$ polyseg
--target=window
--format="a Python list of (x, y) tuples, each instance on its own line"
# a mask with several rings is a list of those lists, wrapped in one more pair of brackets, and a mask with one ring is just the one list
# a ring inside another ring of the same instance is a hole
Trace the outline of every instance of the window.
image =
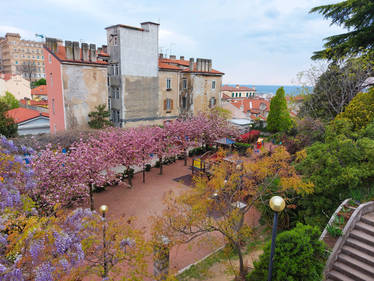
[(37, 60), (38, 59), (41, 57), (37, 56)]
[(246, 94), (246, 97), (250, 96), (249, 95), (248, 91)]
[(166, 85), (166, 89), (169, 90), (171, 89), (171, 79), (169, 78), (167, 78)]
[(235, 93), (235, 97), (238, 97), (238, 93)]
[(215, 89), (216, 87), (216, 81), (212, 81), (212, 89)]
[(182, 106), (185, 110), (187, 106), (187, 99), (188, 98), (184, 97), (182, 99)]
[(14, 62), (17, 64), (18, 64), (18, 61)]
[(50, 83), (53, 88), (53, 77), (51, 72), (50, 74)]
[(187, 79), (183, 79), (183, 89), (187, 89)]
[(112, 93), (113, 93), (112, 97), (118, 99), (119, 99), (119, 92), (120, 92), (118, 87), (116, 88), (112, 88)]
[(55, 100), (56, 99), (52, 98), (52, 111), (54, 115), (55, 113)]
[(171, 99), (165, 99), (164, 102), (164, 111), (165, 109), (168, 113), (168, 111), (170, 112), (173, 108), (173, 100)]
[(44, 56), (42, 56), (42, 59), (44, 59)]
[(108, 97), (108, 111), (111, 112), (111, 97)]
[(235, 95), (235, 93), (232, 93), (232, 97), (236, 96)]
[(119, 64), (114, 64), (113, 67), (113, 74), (116, 76), (120, 75), (119, 74)]
[(241, 97), (241, 93), (239, 93), (239, 97)]
[(50, 65), (52, 63), (52, 59), (51, 54), (48, 54), (48, 59)]
[(116, 111), (117, 115), (116, 113), (117, 117), (117, 122), (120, 122), (120, 111), (118, 110)]
[(215, 106), (216, 104), (216, 98), (212, 97), (209, 101), (209, 108), (211, 108)]

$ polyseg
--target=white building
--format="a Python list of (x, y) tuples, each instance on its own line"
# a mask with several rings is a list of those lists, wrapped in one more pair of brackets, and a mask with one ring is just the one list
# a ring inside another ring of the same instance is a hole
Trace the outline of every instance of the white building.
[(31, 99), (31, 93), (30, 82), (22, 77), (21, 75), (5, 74), (0, 74), (0, 96), (4, 96), (6, 92), (10, 92), (18, 100), (22, 99), (27, 98)]

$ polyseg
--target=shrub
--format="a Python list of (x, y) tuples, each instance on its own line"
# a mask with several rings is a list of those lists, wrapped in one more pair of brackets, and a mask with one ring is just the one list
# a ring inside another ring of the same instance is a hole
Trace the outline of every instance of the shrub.
[[(272, 281), (313, 281), (322, 280), (322, 274), (326, 259), (325, 250), (325, 245), (319, 239), (320, 232), (319, 232), (318, 228), (302, 224), (298, 224), (295, 228), (289, 231), (286, 231), (278, 235), (276, 239), (276, 247), (274, 257), (272, 276)], [(256, 280), (267, 280), (268, 267), (270, 256), (270, 249), (271, 245), (270, 242), (264, 247), (264, 252), (260, 257), (259, 261), (253, 263), (255, 268), (247, 277), (247, 279), (252, 281)]]
[(146, 164), (145, 167), (145, 171), (147, 171), (147, 172), (151, 170), (151, 164)]
[(328, 225), (327, 227), (327, 231), (331, 237), (337, 237), (342, 236), (343, 233), (341, 229), (337, 227), (332, 225)]

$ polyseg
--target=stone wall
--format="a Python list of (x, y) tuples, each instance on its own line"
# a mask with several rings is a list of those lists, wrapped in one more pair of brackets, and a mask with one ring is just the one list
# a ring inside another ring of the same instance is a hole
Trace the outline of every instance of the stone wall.
[(62, 75), (65, 117), (66, 123), (65, 125), (67, 130), (79, 128), (88, 128), (88, 122), (89, 120), (88, 115), (90, 111), (95, 111), (95, 107), (101, 104), (107, 104), (108, 99), (107, 76), (107, 68), (99, 66), (80, 65), (68, 64), (62, 64)]

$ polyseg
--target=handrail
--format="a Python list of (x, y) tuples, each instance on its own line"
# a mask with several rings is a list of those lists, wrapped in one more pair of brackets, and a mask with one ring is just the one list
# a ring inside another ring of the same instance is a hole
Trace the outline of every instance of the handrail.
[(370, 201), (370, 202), (365, 203), (358, 206), (351, 216), (344, 228), (342, 236), (340, 237), (339, 238), (335, 244), (331, 254), (330, 255), (325, 266), (324, 273), (325, 278), (332, 269), (333, 265), (337, 259), (342, 247), (344, 245), (350, 234), (350, 233), (355, 226), (358, 221), (360, 221), (361, 217), (366, 214), (372, 212), (374, 212), (374, 201)]

